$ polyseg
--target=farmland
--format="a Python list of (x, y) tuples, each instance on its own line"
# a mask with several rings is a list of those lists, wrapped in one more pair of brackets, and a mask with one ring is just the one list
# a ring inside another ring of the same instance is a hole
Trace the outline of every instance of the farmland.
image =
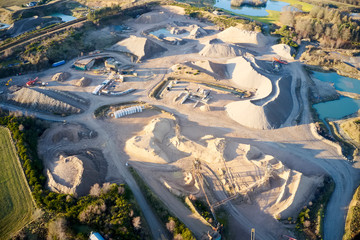
[(0, 167), (2, 170), (0, 176), (0, 209), (3, 209), (0, 213), (0, 231), (4, 239), (7, 239), (13, 233), (19, 230), (29, 221), (34, 209), (34, 204), (23, 173), (17, 158), (14, 147), (7, 129), (3, 128), (0, 128)]

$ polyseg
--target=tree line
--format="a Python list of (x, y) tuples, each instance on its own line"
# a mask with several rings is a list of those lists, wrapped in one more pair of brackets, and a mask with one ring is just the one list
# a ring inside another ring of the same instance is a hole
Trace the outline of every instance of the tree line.
[(325, 47), (338, 48), (358, 48), (360, 37), (360, 28), (359, 23), (351, 18), (348, 13), (342, 12), (336, 9), (325, 7), (315, 6), (308, 14), (294, 11), (290, 8), (285, 9), (281, 14), (280, 20), (283, 25), (287, 25), (292, 34), (291, 39), (298, 42), (302, 39), (306, 39), (307, 38), (313, 41), (319, 41), (320, 44)]

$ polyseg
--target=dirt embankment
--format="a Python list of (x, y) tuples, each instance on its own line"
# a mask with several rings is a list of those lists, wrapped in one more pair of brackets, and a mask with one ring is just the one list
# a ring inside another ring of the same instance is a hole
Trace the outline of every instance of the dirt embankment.
[(69, 114), (80, 113), (81, 109), (80, 109), (69, 104), (58, 100), (47, 95), (30, 88), (26, 88), (24, 87), (8, 96), (8, 101), (12, 102), (18, 105), (30, 108), (38, 111), (42, 111), (55, 114), (65, 114), (65, 115)]
[(47, 184), (52, 191), (82, 196), (88, 194), (91, 187), (96, 183), (100, 184), (104, 182), (107, 171), (107, 164), (101, 150), (90, 147), (94, 145), (90, 143), (97, 137), (97, 133), (79, 124), (68, 124), (56, 123), (44, 132), (39, 142), (39, 154), (44, 161), (45, 173), (48, 179)]
[(336, 53), (333, 49), (329, 50), (310, 47), (301, 55), (300, 60), (316, 69), (320, 68), (324, 70), (332, 70), (336, 71), (340, 75), (341, 75), (353, 78), (360, 79), (360, 73), (359, 69), (360, 65), (360, 58), (355, 56), (359, 54), (357, 50), (337, 50)]

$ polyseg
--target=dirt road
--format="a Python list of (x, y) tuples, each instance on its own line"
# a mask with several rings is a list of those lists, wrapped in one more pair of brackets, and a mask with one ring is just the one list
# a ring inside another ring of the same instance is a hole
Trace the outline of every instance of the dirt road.
[[(170, 49), (160, 58), (151, 59), (136, 66), (137, 70), (142, 68), (155, 73), (151, 81), (139, 81), (136, 86), (137, 90), (135, 94), (126, 95), (119, 98), (115, 97), (95, 96), (89, 93), (95, 85), (83, 90), (64, 83), (50, 83), (49, 87), (74, 92), (90, 101), (89, 107), (85, 109), (83, 113), (63, 118), (59, 116), (51, 116), (41, 113), (28, 111), (27, 109), (0, 104), (0, 107), (6, 107), (14, 111), (21, 111), (45, 119), (55, 121), (81, 122), (89, 128), (98, 131), (98, 140), (101, 144), (103, 153), (110, 165), (115, 167), (112, 171), (122, 176), (133, 192), (149, 224), (153, 235), (155, 239), (166, 239), (165, 230), (152, 212), (148, 204), (125, 165), (126, 161), (124, 157), (124, 141), (133, 136), (122, 136), (115, 139), (110, 128), (125, 127), (119, 123), (110, 124), (106, 121), (94, 119), (93, 113), (96, 108), (104, 105), (137, 100), (148, 102), (174, 114), (179, 121), (181, 130), (186, 137), (195, 141), (208, 134), (218, 137), (225, 137), (240, 143), (249, 144), (258, 148), (265, 154), (272, 155), (287, 167), (309, 175), (320, 175), (326, 173), (332, 177), (336, 185), (334, 193), (327, 208), (324, 227), (326, 240), (336, 240), (341, 239), (344, 229), (346, 210), (358, 181), (358, 170), (353, 168), (339, 153), (337, 148), (333, 145), (329, 144), (314, 133), (308, 101), (308, 77), (299, 62), (293, 62), (286, 68), (292, 72), (292, 82), (291, 91), (294, 107), (288, 119), (280, 129), (266, 130), (257, 130), (244, 127), (229, 118), (222, 108), (204, 113), (193, 108), (188, 108), (162, 100), (148, 99), (148, 93), (155, 84), (163, 79), (166, 72), (173, 64), (189, 61), (206, 60), (194, 50), (201, 48), (201, 44), (195, 40), (190, 40), (187, 44), (181, 48), (182, 54), (179, 53), (179, 48), (172, 48), (163, 43), (161, 45)], [(137, 166), (144, 169), (143, 175), (156, 194), (163, 200), (166, 206), (197, 236), (207, 231), (208, 227), (196, 219), (192, 218), (190, 211), (163, 186), (151, 176), (151, 167), (145, 169), (146, 164)], [(253, 213), (228, 201), (227, 209), (236, 221), (236, 225), (249, 232), (252, 227), (256, 228), (257, 239), (281, 239), (281, 234), (284, 229), (279, 222), (272, 218), (271, 225), (262, 224), (262, 218), (265, 214), (257, 216)], [(68, 63), (56, 69), (47, 70), (44, 74), (50, 76), (59, 71), (67, 71), (72, 63)], [(142, 32), (151, 27), (142, 25), (133, 33), (138, 36), (142, 36)], [(218, 201), (227, 197), (223, 191), (216, 191)], [(96, 81), (101, 83), (107, 76), (96, 75)], [(297, 90), (295, 81), (299, 81), (301, 88)], [(139, 130), (148, 123), (144, 120), (143, 125), (139, 124)], [(165, 23), (157, 23), (153, 26), (159, 26)], [(192, 18), (191, 23), (196, 23)], [(104, 127), (107, 123), (111, 126)], [(134, 28), (139, 24), (133, 24)], [(298, 125), (294, 126), (295, 121)]]

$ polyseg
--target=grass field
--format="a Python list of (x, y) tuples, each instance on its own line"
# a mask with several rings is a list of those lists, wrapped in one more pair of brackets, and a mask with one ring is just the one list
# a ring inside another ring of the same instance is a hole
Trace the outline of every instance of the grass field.
[(270, 14), (268, 16), (258, 17), (260, 16), (255, 16), (241, 15), (248, 18), (253, 19), (260, 22), (267, 23), (271, 23), (275, 24), (279, 22), (280, 16), (280, 12), (278, 11), (268, 10), (266, 11)]
[(35, 208), (31, 194), (21, 167), (15, 152), (15, 148), (11, 140), (9, 132), (4, 128), (0, 127), (0, 170), (1, 168), (0, 177), (0, 227), (0, 239), (8, 239), (14, 233), (22, 228), (25, 224), (29, 222), (33, 211)]
[(302, 10), (306, 12), (308, 12), (315, 6), (308, 3), (303, 2), (296, 0), (279, 0), (285, 2), (286, 2), (293, 6), (297, 5), (301, 5), (302, 6)]
[(7, 7), (16, 5), (18, 6), (22, 6), (20, 5), (25, 4), (31, 1), (32, 0), (9, 0), (11, 1), (7, 0), (0, 0), (0, 7)]

